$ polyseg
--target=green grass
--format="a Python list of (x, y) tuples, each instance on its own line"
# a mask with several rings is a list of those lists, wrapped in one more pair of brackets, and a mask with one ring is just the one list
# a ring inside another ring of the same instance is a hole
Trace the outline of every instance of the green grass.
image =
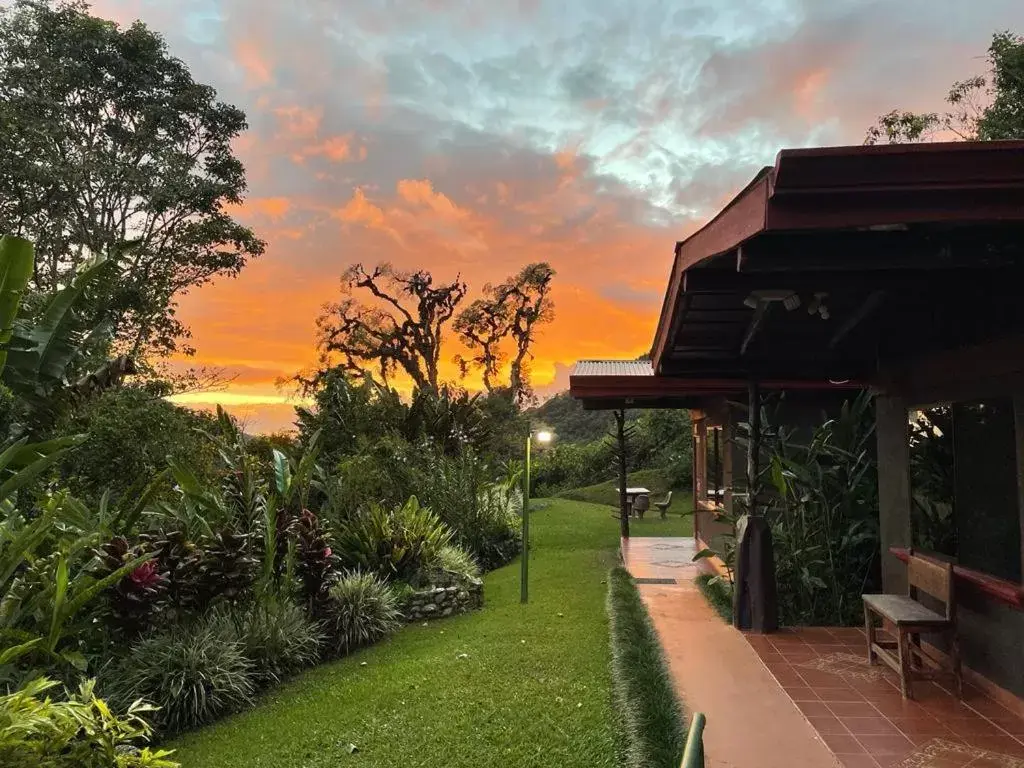
[(705, 598), (721, 617), (725, 621), (730, 624), (733, 622), (733, 606), (731, 589), (727, 583), (721, 580), (715, 581), (715, 576), (711, 574), (700, 574), (695, 581)]
[[(662, 500), (668, 492), (667, 484), (661, 472), (653, 469), (629, 473), (628, 486), (645, 487), (652, 491), (652, 506), (643, 520), (630, 519), (630, 532), (632, 536), (693, 536), (692, 493), (689, 489), (678, 489), (673, 492), (673, 499), (665, 520), (660, 519), (660, 511), (653, 506), (653, 502)], [(562, 492), (557, 497), (610, 507), (612, 512), (618, 510), (618, 481), (607, 481), (602, 483)]]
[(620, 567), (610, 572), (607, 607), (611, 622), (612, 670), (614, 697), (625, 755), (625, 768), (679, 768), (685, 740), (685, 729), (682, 710), (656, 634), (640, 595), (630, 574)]
[(519, 561), (486, 576), (484, 610), (470, 615), (408, 627), (392, 639), (334, 663), (317, 667), (267, 694), (257, 708), (181, 737), (170, 745), (184, 768), (337, 768), (344, 766), (478, 768), (482, 766), (561, 766), (567, 768), (609, 768), (620, 765), (612, 705), (608, 622), (605, 611), (607, 573), (615, 562), (619, 527), (607, 508), (557, 499), (531, 515), (530, 604), (519, 605)]

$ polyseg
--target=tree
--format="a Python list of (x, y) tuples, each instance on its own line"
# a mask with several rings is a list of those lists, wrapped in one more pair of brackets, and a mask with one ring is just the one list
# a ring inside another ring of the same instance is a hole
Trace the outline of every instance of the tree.
[(526, 266), (516, 275), (496, 286), (485, 285), (483, 297), (473, 302), (456, 317), (455, 329), (463, 343), (475, 354), (468, 359), (461, 356), (456, 357), (464, 376), (473, 367), (481, 369), (485, 388), (492, 393), (496, 387), (495, 378), (506, 356), (503, 346), (506, 339), (512, 339), (512, 352), (510, 365), (509, 388), (514, 402), (522, 402), (532, 396), (528, 380), (528, 360), (538, 326), (554, 319), (554, 304), (549, 292), (555, 272), (548, 263), (538, 262)]
[[(318, 320), (318, 346), (326, 364), (334, 354), (341, 355), (343, 368), (351, 373), (364, 374), (368, 366), (376, 366), (384, 385), (399, 370), (407, 374), (417, 388), (437, 392), (438, 388), (438, 368), (445, 326), (466, 294), (466, 284), (457, 277), (453, 282), (434, 285), (432, 274), (424, 270), (408, 273), (398, 271), (388, 264), (381, 264), (368, 273), (361, 264), (354, 264), (344, 274), (342, 280), (343, 301), (328, 305)], [(357, 290), (369, 295), (373, 303), (367, 303), (352, 295)]]
[(964, 140), (995, 140), (1024, 139), (1024, 36), (1005, 31), (994, 34), (988, 52), (989, 74), (955, 82), (945, 100), (951, 109), (945, 113), (915, 113), (904, 110), (894, 110), (880, 117), (876, 125), (870, 128), (865, 139), (865, 144), (919, 142), (940, 131), (950, 133)]
[(91, 328), (109, 320), (112, 345), (130, 353), (169, 354), (188, 333), (174, 313), (176, 296), (217, 276), (238, 274), (249, 258), (263, 253), (264, 243), (227, 213), (226, 206), (240, 203), (246, 187), (244, 168), (232, 152), (231, 142), (247, 127), (243, 111), (217, 101), (214, 89), (194, 81), (184, 63), (170, 55), (163, 39), (139, 21), (126, 28), (90, 15), (82, 0), (29, 2), (21, 0), (12, 7), (0, 8), (0, 231), (22, 235), (35, 241), (38, 255), (32, 286), (37, 293), (50, 294), (67, 284), (83, 265), (101, 254), (114, 261), (119, 277), (105, 294), (93, 296), (86, 313)]

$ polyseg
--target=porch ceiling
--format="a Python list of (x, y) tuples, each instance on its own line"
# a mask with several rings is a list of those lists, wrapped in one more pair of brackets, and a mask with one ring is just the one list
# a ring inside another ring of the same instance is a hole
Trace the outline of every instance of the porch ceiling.
[[(750, 377), (809, 382), (870, 381), (881, 367), (915, 354), (973, 345), (1024, 330), (1024, 142), (937, 144), (894, 147), (845, 147), (781, 152), (774, 168), (765, 169), (708, 225), (679, 246), (652, 353), (656, 377), (742, 381)], [(809, 312), (820, 302), (825, 312)]]

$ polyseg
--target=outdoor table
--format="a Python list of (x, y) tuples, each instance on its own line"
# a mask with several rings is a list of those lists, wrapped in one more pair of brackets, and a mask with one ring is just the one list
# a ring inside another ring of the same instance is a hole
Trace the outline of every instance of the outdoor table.
[[(649, 489), (642, 487), (626, 487), (627, 512), (632, 515), (632, 508), (634, 499), (638, 496), (643, 495), (650, 495), (651, 491)], [(616, 488), (616, 493), (620, 492), (620, 489)]]

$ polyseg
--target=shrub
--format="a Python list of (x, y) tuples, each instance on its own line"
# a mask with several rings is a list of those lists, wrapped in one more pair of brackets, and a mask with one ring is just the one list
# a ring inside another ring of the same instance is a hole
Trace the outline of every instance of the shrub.
[(455, 542), (471, 553), (484, 570), (490, 570), (509, 562), (521, 549), (518, 512), (521, 508), (520, 475), (516, 468), (507, 469), (503, 482), (493, 482), (491, 470), (472, 449), (466, 448), (457, 456), (425, 455), (418, 483), (421, 498), (453, 532)]
[[(89, 434), (80, 450), (72, 451), (60, 462), (59, 469), (62, 479), (75, 494), (95, 502), (108, 490), (115, 501), (141, 491), (160, 472), (166, 468), (168, 456), (188, 461), (201, 477), (212, 477), (215, 453), (209, 442), (198, 432), (198, 428), (209, 428), (212, 421), (209, 416), (173, 404), (161, 398), (167, 392), (151, 391), (143, 387), (128, 386), (112, 388), (77, 405), (72, 416), (61, 423), (55, 431), (59, 434)], [(170, 497), (171, 482), (162, 485), (160, 496)]]
[(19, 690), (0, 697), (0, 765), (18, 768), (44, 766), (54, 768), (178, 768), (178, 764), (168, 759), (172, 752), (152, 751), (144, 745), (152, 732), (144, 717), (152, 708), (139, 702), (131, 703), (124, 716), (115, 715), (106, 704), (94, 695), (94, 681), (83, 682), (77, 693), (69, 695), (66, 700), (53, 700), (49, 694), (58, 684), (51, 680), (40, 678), (28, 683)]
[(401, 506), (389, 509), (373, 503), (369, 509), (355, 514), (343, 527), (338, 539), (338, 557), (343, 566), (375, 574), (383, 579), (402, 581), (415, 585), (421, 582), (425, 570), (435, 559), (439, 550), (452, 542), (452, 533), (431, 510), (420, 505), (416, 497), (412, 496)]
[(175, 732), (198, 726), (251, 704), (255, 686), (252, 662), (246, 657), (244, 643), (213, 616), (191, 624), (183, 624), (145, 638), (133, 647), (125, 658), (111, 669), (105, 686), (112, 700), (119, 704), (142, 699), (160, 708), (153, 716), (157, 724), (166, 731)]
[[(428, 571), (439, 571), (474, 578), (479, 577), (480, 569), (473, 556), (464, 549), (454, 544), (447, 544), (438, 549), (433, 560), (428, 564)], [(431, 583), (436, 583), (436, 579), (432, 578), (427, 579)]]
[(347, 653), (360, 647), (371, 644), (397, 630), (401, 624), (398, 595), (391, 587), (371, 573), (354, 571), (344, 575), (331, 589), (329, 611), (326, 627), (329, 642), (338, 653)]
[(682, 711), (657, 636), (632, 577), (623, 568), (615, 568), (610, 572), (607, 605), (610, 624), (612, 684), (614, 704), (618, 713), (616, 720), (620, 728), (620, 737), (624, 746), (626, 768), (679, 768), (685, 740)]
[(302, 603), (311, 616), (319, 618), (323, 615), (328, 599), (328, 590), (336, 579), (336, 567), (337, 557), (333, 551), (331, 536), (314, 513), (306, 510), (301, 515), (295, 525), (296, 547), (296, 561), (295, 565), (299, 581)]
[(245, 656), (254, 664), (253, 674), (258, 683), (265, 684), (277, 682), (287, 675), (317, 662), (324, 636), (319, 626), (309, 618), (299, 606), (284, 597), (266, 596), (244, 605), (220, 607), (214, 610), (215, 620), (224, 624), (223, 630), (226, 635), (237, 637), (242, 644)]

